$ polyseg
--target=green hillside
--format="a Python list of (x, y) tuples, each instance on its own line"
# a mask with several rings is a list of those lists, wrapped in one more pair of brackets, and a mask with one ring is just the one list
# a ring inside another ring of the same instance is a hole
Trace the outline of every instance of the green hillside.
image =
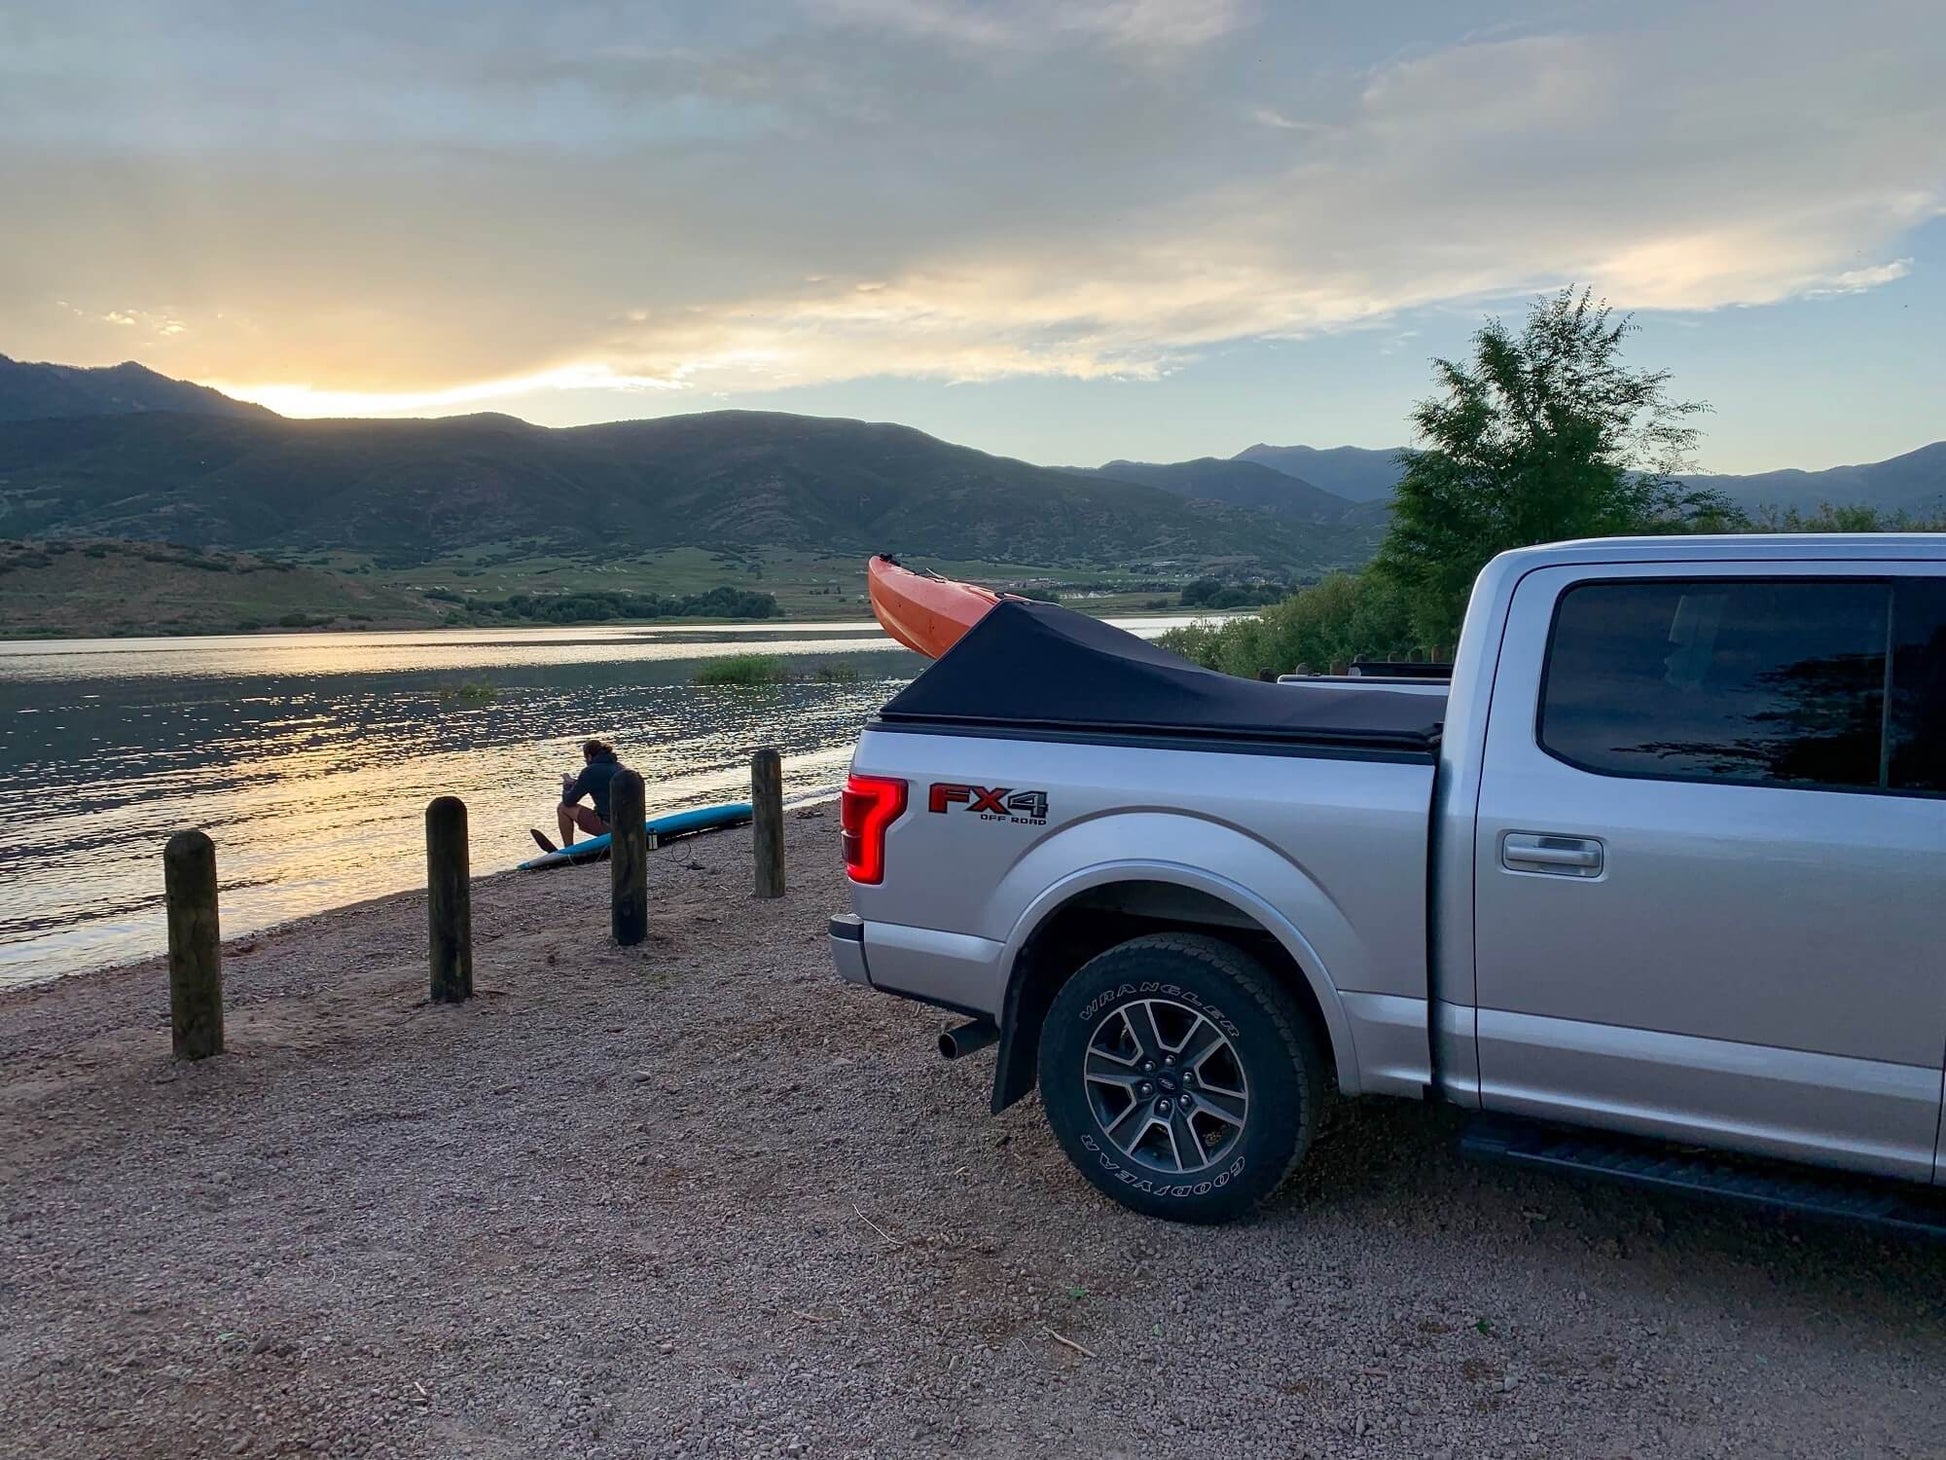
[(1341, 523), (1368, 520), (1372, 515), (1359, 505), (1320, 488), (1296, 476), (1250, 461), (1205, 458), (1173, 463), (1151, 463), (1117, 459), (1095, 469), (1074, 469), (1078, 474), (1148, 484), (1181, 497), (1214, 501), (1245, 509), (1261, 509), (1295, 521), (1313, 523)]
[(599, 561), (691, 547), (712, 551), (770, 548), (860, 557), (874, 550), (1050, 566), (1163, 564), (1186, 568), (1226, 559), (1288, 573), (1363, 561), (1373, 543), (1370, 527), (1302, 523), (1121, 481), (1084, 478), (951, 445), (906, 427), (736, 411), (552, 431), (496, 415), (427, 421), (309, 421), (157, 412), (0, 423), (0, 532), (14, 538), (94, 535), (172, 541), (227, 550), (358, 554), (389, 570), (446, 559), (489, 543), (531, 556), (562, 554)]
[(254, 557), (155, 544), (85, 540), (32, 543), (0, 540), (0, 637), (84, 637), (248, 632), (263, 629), (326, 628), (348, 629), (425, 628), (445, 623), (451, 608), (413, 593), (362, 582), (342, 574)]

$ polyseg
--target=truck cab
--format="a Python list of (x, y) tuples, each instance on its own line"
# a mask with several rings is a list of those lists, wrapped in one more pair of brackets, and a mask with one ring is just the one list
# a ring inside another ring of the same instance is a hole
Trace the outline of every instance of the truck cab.
[(1464, 646), (1481, 689), (1448, 724), (1441, 764), (1437, 1045), (1442, 1093), (1478, 1107), (1814, 1161), (1930, 1182), (1937, 1170), (1946, 983), (1935, 909), (1946, 877), (1946, 589), (1937, 539), (1638, 542), (1508, 554), (1482, 574), (1473, 612), (1504, 627), (1494, 643)]

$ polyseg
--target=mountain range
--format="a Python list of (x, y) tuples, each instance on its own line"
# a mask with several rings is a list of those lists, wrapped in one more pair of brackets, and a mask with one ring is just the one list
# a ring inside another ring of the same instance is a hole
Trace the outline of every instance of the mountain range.
[(1748, 475), (1694, 475), (1683, 478), (1690, 484), (1718, 489), (1742, 506), (1755, 510), (1774, 508), (1814, 511), (1821, 506), (1865, 506), (1884, 514), (1906, 513), (1930, 519), (1946, 516), (1946, 440), (1880, 462), (1842, 466), (1816, 471), (1784, 470)]
[[(1300, 521), (1359, 521), (1372, 514), (1382, 522), (1385, 506), (1402, 473), (1402, 449), (1283, 447), (1257, 444), (1231, 458), (1207, 458), (1168, 465), (1112, 461), (1090, 474), (1149, 482), (1188, 497), (1201, 497), (1266, 508)], [(1946, 515), (1946, 440), (1883, 461), (1817, 470), (1783, 470), (1754, 474), (1686, 474), (1679, 479), (1689, 485), (1717, 489), (1744, 509), (1760, 515), (1775, 509), (1814, 512), (1821, 507), (1868, 507), (1886, 517), (1902, 513), (1932, 520)], [(1320, 504), (1319, 493), (1352, 506), (1334, 515)], [(1237, 470), (1248, 465), (1262, 470), (1246, 475)]]
[(1215, 501), (1242, 508), (1265, 511), (1300, 522), (1384, 524), (1384, 502), (1356, 502), (1299, 476), (1245, 459), (1202, 458), (1178, 463), (1148, 463), (1117, 459), (1097, 468), (1067, 468), (1075, 475), (1153, 486), (1187, 499)]
[[(554, 429), (495, 414), (426, 420), (294, 420), (131, 363), (96, 369), (0, 360), (0, 538), (119, 538), (237, 551), (342, 552), (393, 565), (432, 561), (487, 544), (601, 559), (691, 546), (716, 551), (770, 547), (847, 554), (891, 549), (952, 560), (1048, 565), (1226, 565), (1232, 573), (1303, 573), (1364, 562), (1376, 546), (1400, 470), (1398, 450), (1254, 445), (1234, 457), (1052, 469), (951, 444), (902, 425), (732, 410)], [(1747, 506), (1811, 509), (1824, 502), (1933, 515), (1946, 508), (1946, 441), (1882, 462), (1820, 471), (1692, 478)]]
[(1097, 565), (1230, 569), (1278, 576), (1360, 563), (1376, 545), (1375, 523), (1339, 520), (1346, 504), (1292, 483), (1317, 509), (1302, 515), (1121, 479), (1067, 473), (947, 443), (905, 426), (735, 410), (552, 430), (495, 414), (428, 420), (293, 420), (127, 365), (99, 371), (10, 363), (0, 382), (0, 538), (90, 537), (171, 542), (220, 550), (353, 554), (396, 568), (492, 543), (530, 553), (631, 557), (685, 546), (717, 551), (764, 547), (859, 555), (886, 549), (945, 559), (1066, 567)]
[(727, 411), (554, 430), (495, 414), (433, 420), (306, 421), (161, 412), (0, 423), (0, 537), (91, 535), (233, 549), (360, 553), (391, 564), (428, 560), (489, 542), (560, 553), (628, 556), (677, 547), (791, 547), (860, 554), (895, 549), (936, 557), (1036, 564), (1236, 558), (1285, 569), (1316, 559), (1356, 562), (1366, 545), (1326, 525), (1309, 534), (1287, 519), (1118, 481), (1086, 479), (948, 444), (906, 427), (763, 413)]
[(60, 417), (98, 416), (160, 411), (274, 419), (274, 413), (261, 406), (236, 400), (208, 387), (167, 377), (132, 361), (109, 367), (81, 367), (17, 361), (0, 354), (0, 421), (18, 421)]
[(1304, 480), (1354, 503), (1388, 502), (1401, 473), (1398, 448), (1374, 449), (1349, 446), (1323, 449), (1306, 446), (1276, 446), (1259, 443), (1239, 452), (1234, 460), (1251, 462)]

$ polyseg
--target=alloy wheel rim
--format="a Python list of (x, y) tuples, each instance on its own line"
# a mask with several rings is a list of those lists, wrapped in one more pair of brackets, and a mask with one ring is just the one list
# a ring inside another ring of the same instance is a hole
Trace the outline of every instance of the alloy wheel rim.
[(1231, 1040), (1204, 1014), (1176, 1000), (1157, 998), (1131, 1001), (1108, 1012), (1092, 1031), (1084, 1056), (1084, 1084), (1093, 1117), (1103, 1136), (1130, 1161), (1168, 1176), (1187, 1176), (1209, 1169), (1235, 1150), (1249, 1118), (1248, 1080)]

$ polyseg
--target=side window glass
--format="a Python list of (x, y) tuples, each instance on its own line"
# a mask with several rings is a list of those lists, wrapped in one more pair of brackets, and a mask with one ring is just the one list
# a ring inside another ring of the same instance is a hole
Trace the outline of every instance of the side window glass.
[(1550, 641), (1539, 729), (1541, 746), (1556, 757), (1589, 771), (1630, 776), (1797, 786), (1876, 788), (1883, 784), (1885, 659), (1891, 590), (1883, 581), (1646, 580), (1575, 587), (1560, 599)]
[(1895, 789), (1946, 793), (1946, 578), (1907, 579), (1899, 583), (1895, 596), (1893, 694), (1887, 733), (1889, 770), (1888, 784)]

